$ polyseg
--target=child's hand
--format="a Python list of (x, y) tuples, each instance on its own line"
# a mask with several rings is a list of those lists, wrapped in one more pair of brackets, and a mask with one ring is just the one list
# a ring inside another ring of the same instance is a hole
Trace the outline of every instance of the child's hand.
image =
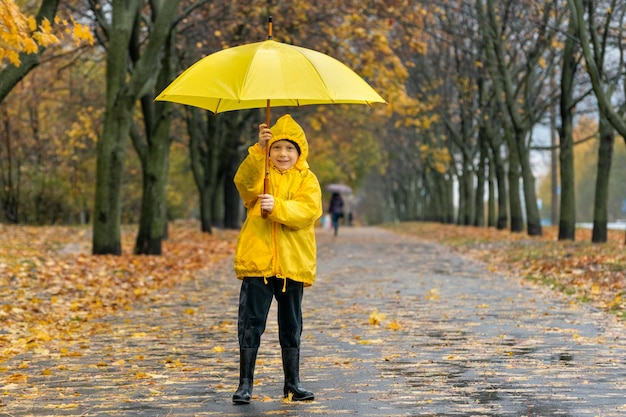
[(261, 200), (260, 201), (261, 209), (269, 213), (271, 213), (274, 207), (274, 197), (270, 194), (262, 194), (257, 197)]
[(273, 136), (271, 131), (265, 123), (263, 123), (259, 125), (259, 142), (258, 142), (261, 149), (265, 149), (267, 145), (268, 142), (272, 137)]

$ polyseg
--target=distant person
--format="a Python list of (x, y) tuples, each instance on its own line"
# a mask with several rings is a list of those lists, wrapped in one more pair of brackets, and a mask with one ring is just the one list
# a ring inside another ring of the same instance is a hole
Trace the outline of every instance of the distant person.
[(340, 219), (344, 217), (344, 203), (342, 198), (340, 194), (336, 192), (332, 194), (330, 202), (328, 211), (331, 216), (332, 225), (334, 232), (335, 237), (338, 235), (339, 223)]
[[(265, 124), (260, 124), (258, 143), (250, 147), (247, 155), (235, 174), (234, 181), (247, 210), (247, 216), (240, 233), (234, 260), (234, 267), (237, 278), (242, 280), (239, 302), (238, 319), (238, 339), (240, 350), (240, 372), (239, 385), (232, 399), (234, 404), (248, 404), (251, 400), (256, 359), (272, 300), (276, 298), (278, 305), (278, 329), (284, 375), (284, 396), (294, 401), (314, 400), (314, 394), (302, 387), (299, 377), (300, 345), (303, 325), (302, 312), (303, 288), (313, 285), (316, 275), (316, 258), (315, 223), (323, 213), (321, 189), (317, 178), (307, 163), (308, 145), (304, 131), (289, 115), (281, 116), (271, 129)], [(270, 163), (269, 190), (264, 194), (265, 159), (268, 146)], [(262, 212), (268, 213), (265, 219)]]

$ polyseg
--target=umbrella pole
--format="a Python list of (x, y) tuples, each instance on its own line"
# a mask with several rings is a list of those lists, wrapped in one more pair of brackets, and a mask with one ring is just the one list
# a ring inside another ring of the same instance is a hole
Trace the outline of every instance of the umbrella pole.
[[(269, 190), (269, 146), (266, 146), (265, 165), (265, 169), (264, 186), (263, 193), (267, 194)], [(267, 99), (266, 110), (266, 124), (267, 128), (270, 128), (270, 99)], [(271, 40), (272, 38), (272, 18), (273, 17), (269, 16), (268, 21), (268, 39)], [(266, 218), (269, 213), (263, 209), (262, 213), (262, 217)]]
[[(266, 195), (269, 190), (269, 146), (266, 146), (265, 168), (264, 191), (264, 195), (265, 193)], [(269, 127), (270, 129), (270, 101), (268, 98), (266, 108), (266, 119), (265, 123), (268, 129)]]

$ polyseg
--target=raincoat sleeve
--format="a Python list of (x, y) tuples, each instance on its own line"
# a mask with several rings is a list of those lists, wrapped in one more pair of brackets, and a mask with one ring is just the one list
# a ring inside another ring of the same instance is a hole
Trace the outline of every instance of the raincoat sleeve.
[(265, 173), (265, 152), (257, 143), (249, 147), (247, 156), (238, 168), (234, 178), (234, 182), (246, 208), (251, 209), (255, 204), (259, 195), (263, 193), (263, 185)]
[(275, 222), (280, 223), (291, 229), (299, 229), (311, 226), (323, 213), (321, 193), (321, 188), (318, 179), (312, 172), (307, 170), (304, 178), (300, 186), (293, 195), (289, 199), (275, 198), (275, 203), (274, 208), (269, 215), (269, 219)]

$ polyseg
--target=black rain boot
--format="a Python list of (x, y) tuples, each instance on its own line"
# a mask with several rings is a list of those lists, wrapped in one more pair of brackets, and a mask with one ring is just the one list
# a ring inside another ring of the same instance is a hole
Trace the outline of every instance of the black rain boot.
[(232, 400), (234, 404), (248, 404), (250, 403), (253, 387), (254, 371), (258, 348), (240, 348), (240, 377), (238, 389), (234, 394)]
[(289, 397), (290, 392), (292, 395), (291, 401), (297, 401), (314, 400), (314, 395), (312, 392), (305, 390), (301, 385), (299, 377), (299, 368), (300, 348), (282, 348), (282, 354), (283, 368), (285, 377), (284, 394), (285, 398)]

